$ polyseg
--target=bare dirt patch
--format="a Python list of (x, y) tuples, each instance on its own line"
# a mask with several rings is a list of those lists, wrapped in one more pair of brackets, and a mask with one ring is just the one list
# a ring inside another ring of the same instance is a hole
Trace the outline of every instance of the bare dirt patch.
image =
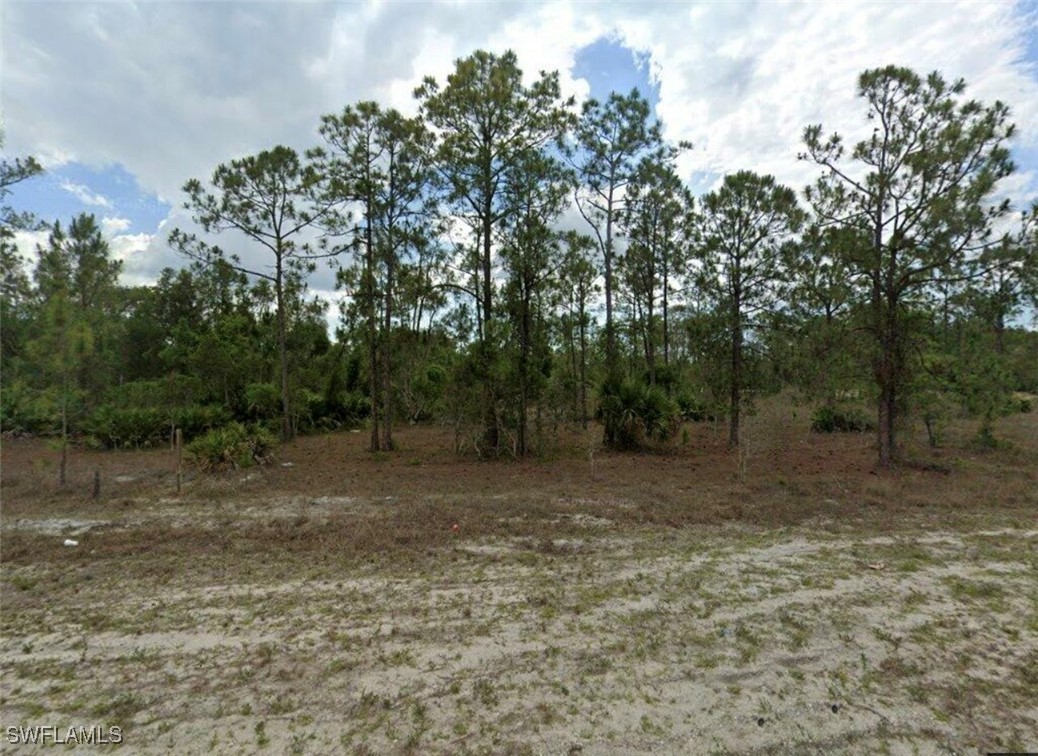
[[(916, 469), (874, 475), (870, 451), (857, 437), (832, 439), (830, 449), (806, 433), (758, 450), (767, 459), (744, 474), (704, 427), (688, 446), (648, 456), (609, 455), (591, 467), (578, 449), (541, 462), (474, 462), (443, 452), (437, 430), (402, 433), (403, 452), (371, 456), (351, 434), (299, 440), (281, 452), (294, 466), (190, 480), (179, 497), (171, 493), (165, 453), (80, 455), (80, 471), (138, 476), (125, 490), (106, 485), (101, 499), (47, 489), (35, 442), (4, 442), (0, 601), (0, 725), (120, 725), (135, 752), (464, 753), (940, 752), (1038, 750), (1038, 447), (1033, 419), (1014, 420), (1015, 448), (990, 454), (944, 453), (945, 473)], [(792, 464), (821, 471), (790, 474)], [(80, 545), (61, 546), (71, 532)]]

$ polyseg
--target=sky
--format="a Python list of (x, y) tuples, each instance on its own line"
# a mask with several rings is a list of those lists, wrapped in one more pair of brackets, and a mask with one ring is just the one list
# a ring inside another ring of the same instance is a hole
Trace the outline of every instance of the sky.
[[(712, 189), (726, 173), (747, 169), (769, 174), (799, 190), (816, 178), (818, 169), (796, 159), (804, 126), (817, 123), (851, 138), (865, 129), (863, 104), (854, 94), (859, 72), (892, 63), (967, 81), (969, 95), (985, 102), (1006, 101), (1019, 130), (1011, 146), (1018, 170), (998, 187), (1018, 207), (1038, 197), (1038, 2), (605, 2), (492, 2), (484, 0), (339, 2), (65, 2), (5, 0), (0, 5), (0, 94), (6, 158), (35, 154), (48, 170), (44, 176), (17, 186), (10, 202), (47, 220), (66, 220), (81, 212), (95, 213), (124, 269), (125, 284), (152, 283), (162, 268), (186, 264), (165, 242), (172, 228), (194, 229), (180, 189), (189, 178), (207, 179), (218, 164), (283, 143), (300, 150), (319, 144), (319, 117), (365, 98), (414, 113), (413, 88), (428, 74), (443, 82), (456, 60), (478, 49), (515, 51), (528, 80), (543, 70), (559, 70), (563, 91), (580, 101), (638, 87), (651, 103), (669, 141), (690, 140), (695, 147), (681, 156), (680, 172), (696, 195)], [(310, 282), (317, 292), (331, 292), (335, 274), (322, 268)], [(36, 238), (22, 234), (23, 248), (32, 249)]]

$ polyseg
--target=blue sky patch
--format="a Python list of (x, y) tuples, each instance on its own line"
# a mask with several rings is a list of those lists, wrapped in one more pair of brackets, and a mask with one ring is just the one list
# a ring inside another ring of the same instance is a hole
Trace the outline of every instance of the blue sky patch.
[(591, 96), (599, 100), (605, 100), (613, 90), (625, 95), (633, 88), (637, 88), (652, 108), (652, 117), (656, 118), (656, 106), (659, 101), (659, 85), (650, 79), (648, 57), (626, 47), (614, 38), (601, 38), (576, 52), (573, 72), (574, 78), (582, 78), (589, 83)]
[[(123, 218), (130, 222), (123, 234), (155, 233), (160, 222), (166, 218), (172, 207), (149, 191), (142, 189), (136, 178), (117, 162), (98, 168), (95, 164), (73, 162), (49, 170), (42, 176), (14, 187), (9, 201), (16, 209), (33, 211), (45, 221), (61, 220), (65, 225), (74, 216), (82, 212), (92, 213), (99, 218)], [(591, 96), (603, 100), (613, 91), (625, 93), (636, 87), (649, 102), (654, 118), (660, 98), (660, 87), (650, 76), (650, 65), (646, 54), (629, 48), (615, 35), (600, 38), (576, 52), (573, 75), (589, 82)], [(1013, 145), (1013, 155), (1020, 172), (1038, 171), (1038, 146), (1018, 143)], [(695, 171), (683, 177), (695, 195), (701, 195), (711, 189), (719, 177), (718, 173)], [(1024, 57), (1032, 72), (1038, 77), (1038, 34), (1024, 33)], [(1026, 26), (1033, 32), (1038, 20), (1038, 0), (1026, 0), (1017, 6)], [(1028, 183), (1028, 193), (1034, 193), (1034, 179)]]
[(1024, 36), (1026, 50), (1024, 59), (1033, 65), (1038, 73), (1038, 33), (1035, 33), (1038, 22), (1038, 0), (1023, 0), (1019, 5), (1020, 9), (1027, 20), (1031, 25), (1031, 33)]
[(98, 218), (125, 218), (131, 224), (123, 233), (155, 233), (159, 223), (168, 216), (171, 206), (153, 195), (142, 190), (135, 177), (118, 164), (97, 168), (74, 162), (47, 170), (43, 175), (15, 186), (9, 202), (16, 209), (34, 212), (48, 223), (59, 219), (65, 226), (75, 216), (81, 213), (93, 214)]
[[(625, 94), (636, 87), (650, 104), (652, 120), (657, 118), (656, 108), (659, 102), (659, 84), (651, 80), (647, 56), (625, 46), (615, 38), (602, 38), (576, 52), (573, 72), (574, 78), (583, 78), (589, 83), (591, 96), (600, 100), (606, 99), (613, 90)], [(709, 192), (719, 177), (717, 173), (696, 171), (689, 176), (684, 176), (691, 191), (698, 196)]]

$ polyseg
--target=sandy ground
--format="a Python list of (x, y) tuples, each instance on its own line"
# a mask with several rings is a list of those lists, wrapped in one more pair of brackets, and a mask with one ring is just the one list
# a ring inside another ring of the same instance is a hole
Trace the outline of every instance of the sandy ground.
[[(453, 454), (449, 429), (401, 428), (394, 454), (371, 454), (354, 432), (301, 438), (281, 450), (273, 466), (207, 477), (190, 470), (178, 495), (168, 448), (108, 453), (75, 449), (67, 489), (56, 490), (57, 450), (45, 441), (3, 439), (0, 493), (0, 752), (33, 752), (8, 740), (8, 727), (120, 726), (129, 753), (514, 753), (518, 754), (973, 753), (1038, 750), (1038, 412), (1001, 419), (997, 433), (1008, 442), (996, 450), (977, 450), (969, 422), (949, 428), (948, 447), (928, 451), (921, 429), (912, 440), (916, 462), (894, 471), (878, 471), (869, 437), (812, 435), (804, 408), (775, 403), (746, 422), (751, 453), (732, 453), (711, 425), (690, 426), (670, 447), (645, 454), (609, 454), (584, 443), (598, 431), (565, 434), (538, 459), (483, 461)], [(102, 482), (101, 496), (90, 498), (95, 470)], [(70, 752), (96, 753), (97, 746), (65, 747)]]
[[(276, 565), (230, 574), (230, 582), (177, 561), (129, 580), (105, 562), (93, 568), (88, 554), (114, 531), (96, 518), (19, 519), (4, 532), (30, 531), (58, 555), (44, 563), (5, 566), (0, 664), (0, 719), (3, 725), (119, 725), (133, 753), (256, 753), (617, 753), (939, 753), (1038, 749), (1038, 530), (1025, 523), (990, 522), (985, 528), (942, 532), (916, 527), (885, 535), (829, 533), (823, 520), (779, 531), (739, 526), (626, 533), (587, 501), (563, 538), (460, 538), (397, 567), (388, 562), (293, 564), (279, 580)], [(154, 527), (154, 519), (123, 519), (118, 528)], [(297, 510), (271, 502), (271, 518)], [(321, 508), (344, 502), (311, 502), (318, 520)], [(74, 552), (77, 560), (63, 567), (60, 554)]]

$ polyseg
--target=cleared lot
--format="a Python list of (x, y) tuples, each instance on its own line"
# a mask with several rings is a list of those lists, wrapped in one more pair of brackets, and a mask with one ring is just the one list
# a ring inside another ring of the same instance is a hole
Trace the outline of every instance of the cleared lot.
[[(1016, 449), (944, 459), (945, 471), (913, 470), (878, 476), (867, 471), (868, 448), (858, 439), (839, 439), (835, 457), (800, 448), (800, 465), (824, 461), (814, 476), (791, 477), (782, 454), (744, 480), (737, 459), (702, 460), (697, 473), (683, 454), (599, 459), (594, 477), (579, 454), (540, 464), (411, 462), (407, 452), (380, 461), (340, 448), (341, 479), (317, 465), (319, 444), (355, 443), (350, 436), (302, 440), (281, 454), (293, 466), (190, 482), (181, 497), (171, 497), (158, 452), (97, 457), (133, 480), (98, 501), (38, 491), (25, 442), (5, 445), (0, 725), (119, 725), (132, 752), (492, 752), (496, 753), (911, 752), (1038, 750), (1038, 483), (1029, 446), (1034, 420), (1018, 420)], [(861, 463), (865, 473), (832, 472)]]

